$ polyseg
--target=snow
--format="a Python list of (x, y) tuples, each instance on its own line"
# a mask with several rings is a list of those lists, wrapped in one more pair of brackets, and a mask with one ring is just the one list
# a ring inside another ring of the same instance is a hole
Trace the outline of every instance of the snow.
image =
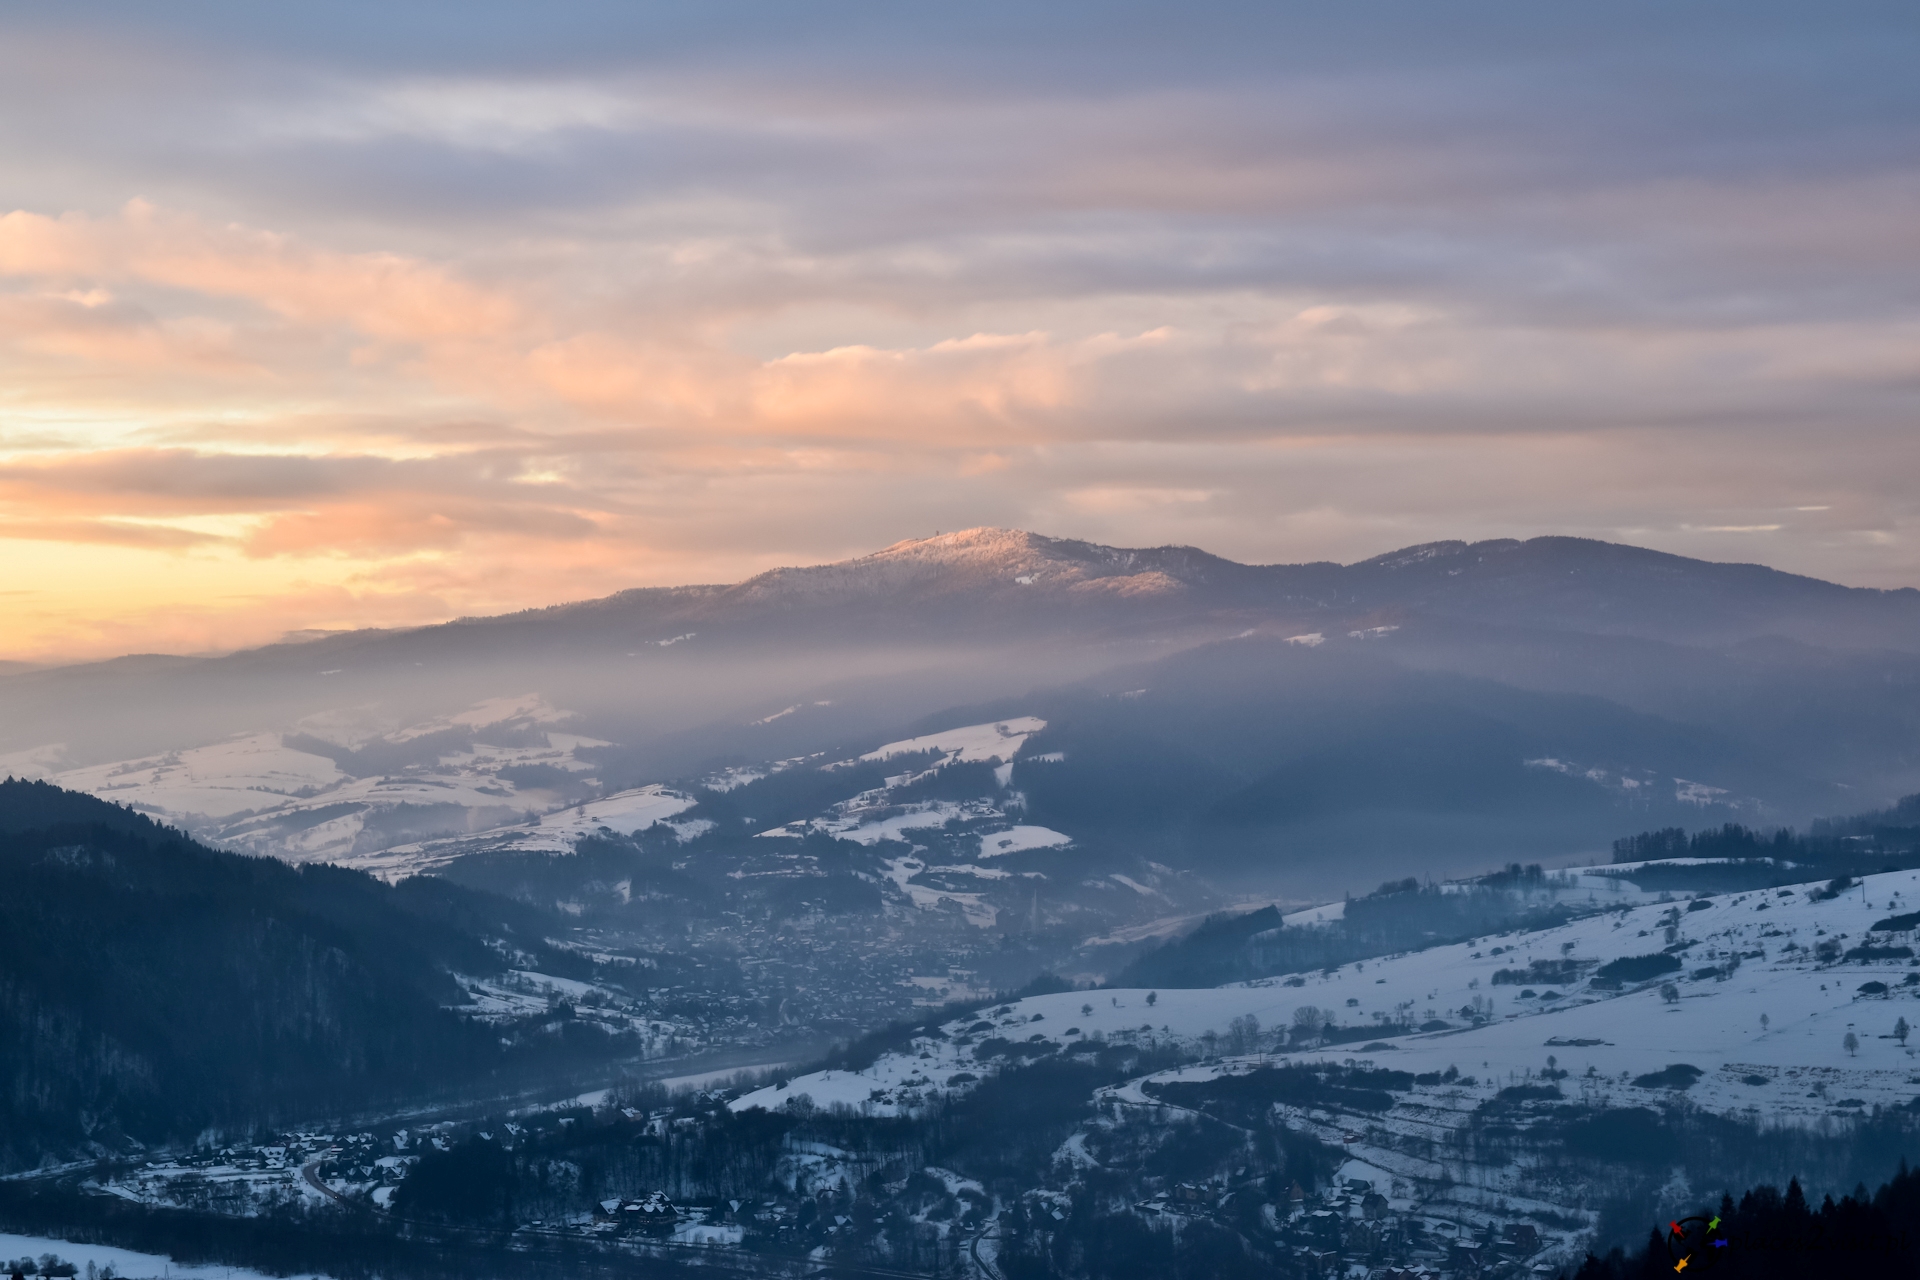
[(751, 1092), (729, 1104), (732, 1110), (741, 1111), (759, 1107), (774, 1109), (784, 1106), (787, 1100), (807, 1096), (816, 1107), (825, 1108), (838, 1104), (856, 1107), (869, 1100), (870, 1094), (885, 1081), (891, 1082), (892, 1073), (882, 1074), (875, 1072), (879, 1065), (866, 1071), (834, 1071), (818, 1072), (799, 1078), (785, 1087), (775, 1085)]
[(949, 1195), (959, 1196), (966, 1192), (984, 1199), (987, 1197), (983, 1184), (976, 1180), (938, 1166), (927, 1165), (923, 1170), (925, 1174), (940, 1181)]
[(879, 820), (841, 827), (831, 822), (818, 824), (842, 838), (869, 846), (882, 840), (898, 840), (908, 831), (943, 827), (964, 815), (963, 805), (951, 802), (928, 802), (908, 807), (903, 811)]
[(1113, 873), (1108, 878), (1132, 890), (1143, 897), (1159, 897), (1164, 899), (1166, 895), (1123, 874)]
[[(919, 858), (910, 856), (886, 861), (883, 865), (885, 875), (915, 908), (934, 909), (949, 903), (959, 908), (969, 923), (984, 929), (992, 928), (997, 922), (997, 909), (983, 901), (983, 894), (959, 892), (911, 883), (910, 877), (929, 869)], [(943, 870), (958, 868), (937, 868)]]
[(1343, 920), (1346, 903), (1341, 901), (1287, 914), (1282, 917), (1282, 923), (1287, 927), (1299, 927), (1308, 925), (1323, 924)]
[(974, 986), (970, 975), (963, 977), (950, 975), (945, 977), (927, 975), (910, 977), (899, 981), (899, 985), (912, 988), (918, 992), (914, 1000), (915, 1006), (927, 1007), (957, 1001), (989, 998), (994, 994), (990, 987)]
[(652, 1082), (671, 1092), (704, 1089), (717, 1084), (724, 1084), (743, 1072), (769, 1071), (778, 1070), (791, 1064), (784, 1061), (746, 1064), (667, 1078)]
[(767, 776), (767, 771), (763, 769), (744, 767), (731, 767), (701, 780), (700, 785), (707, 790), (724, 793)]
[[(572, 716), (535, 694), (484, 700), (459, 713), (401, 727), (383, 719), (374, 707), (351, 708), (310, 717), (296, 726), (299, 732), (355, 751), (380, 741), (399, 745), (453, 730), (481, 731), (506, 725), (525, 746), (504, 747), (473, 740), (383, 777), (350, 777), (328, 756), (290, 747), (279, 733), (259, 732), (158, 757), (65, 770), (54, 781), (138, 807), (216, 844), (299, 861), (330, 860), (392, 879), (432, 871), (475, 852), (568, 853), (580, 839), (605, 829), (627, 835), (667, 822), (696, 803), (693, 797), (656, 784), (559, 809), (560, 790), (513, 784), (500, 775), (514, 766), (539, 765), (586, 777), (592, 770), (575, 752), (606, 743), (559, 729)], [(990, 800), (890, 805), (890, 788), (907, 780), (904, 775), (884, 787), (849, 799), (818, 819), (762, 835), (798, 834), (819, 829), (866, 845), (960, 822), (1004, 822), (1006, 814)], [(996, 762), (1000, 787), (1011, 785), (1011, 761), (1046, 721), (1029, 716), (956, 728), (887, 744), (859, 758), (880, 761), (903, 753), (938, 752), (940, 763)], [(1016, 825), (985, 842), (980, 858), (1066, 845), (1070, 837), (1046, 828)], [(731, 790), (792, 762), (729, 770), (704, 780), (709, 789)], [(424, 837), (385, 825), (384, 815), (405, 806), (443, 828)], [(49, 746), (17, 754), (21, 772), (60, 761), (61, 748)], [(683, 840), (699, 832), (690, 825), (673, 827)], [(788, 712), (828, 703), (796, 703)]]
[(509, 971), (516, 977), (542, 988), (550, 987), (557, 994), (577, 1000), (603, 989), (594, 984), (577, 980), (540, 973), (536, 971), (516, 970)]
[(1341, 1165), (1334, 1175), (1334, 1185), (1344, 1187), (1349, 1181), (1357, 1179), (1371, 1183), (1374, 1189), (1384, 1192), (1392, 1183), (1392, 1174), (1387, 1170), (1357, 1159), (1349, 1159)]
[(543, 831), (562, 832), (576, 837), (607, 827), (620, 834), (634, 834), (692, 807), (695, 802), (692, 797), (656, 784), (632, 789), (561, 812), (544, 816), (539, 823)]
[(483, 700), (464, 711), (448, 717), (443, 721), (431, 721), (410, 732), (414, 734), (433, 732), (443, 725), (483, 729), (520, 720), (526, 720), (545, 725), (559, 724), (571, 719), (571, 714), (553, 707), (543, 695), (529, 693), (516, 696), (499, 697)]
[(1684, 867), (1759, 862), (1774, 864), (1773, 858), (1746, 859), (1677, 857), (1564, 868), (1555, 875), (1578, 875), (1596, 877), (1612, 877), (1651, 867)]
[[(78, 1244), (55, 1238), (0, 1233), (0, 1258), (9, 1260), (28, 1255), (35, 1257), (51, 1252), (77, 1265), (84, 1274), (88, 1261), (102, 1267), (110, 1264), (121, 1276), (136, 1280), (152, 1277), (170, 1276), (180, 1280), (269, 1280), (265, 1273), (219, 1264), (182, 1264), (167, 1257), (103, 1245)], [(303, 1273), (289, 1280), (312, 1280), (321, 1273)]]
[(11, 777), (30, 780), (51, 778), (72, 765), (66, 743), (51, 743), (12, 752), (0, 754), (0, 778)]
[(54, 775), (60, 785), (150, 812), (172, 815), (223, 818), (259, 811), (340, 783), (346, 777), (330, 759), (285, 747), (278, 733), (252, 733), (213, 744), (145, 759), (79, 768)]
[[(571, 716), (532, 694), (486, 700), (456, 714), (398, 727), (372, 707), (348, 708), (308, 717), (292, 726), (295, 733), (355, 752), (379, 741), (401, 747), (434, 734), (461, 731), (460, 737), (504, 726), (521, 746), (506, 747), (475, 740), (422, 755), (385, 776), (352, 777), (319, 747), (309, 750), (287, 745), (303, 738), (262, 730), (142, 759), (82, 765), (49, 772), (43, 766), (61, 762), (60, 749), (49, 747), (19, 754), (20, 771), (37, 764), (36, 776), (137, 809), (219, 846), (298, 861), (336, 861), (401, 874), (413, 864), (408, 855), (380, 862), (385, 846), (411, 842), (407, 854), (419, 853), (419, 833), (387, 828), (384, 817), (405, 805), (434, 816), (439, 838), (496, 832), (552, 808), (562, 797), (550, 788), (517, 786), (500, 775), (513, 766), (540, 765), (583, 777), (592, 771), (574, 752), (607, 743), (556, 728)], [(617, 806), (606, 815), (610, 822), (621, 818)]]
[(1016, 825), (1004, 831), (984, 833), (980, 836), (980, 858), (992, 858), (1037, 849), (1060, 847), (1072, 843), (1072, 837), (1045, 827), (1030, 825)]
[[(1331, 1012), (1344, 1028), (1400, 1019), (1447, 1021), (1448, 1031), (1379, 1034), (1380, 1049), (1366, 1050), (1371, 1039), (1286, 1054), (1294, 1060), (1342, 1060), (1359, 1055), (1415, 1073), (1457, 1069), (1485, 1080), (1484, 1092), (1545, 1067), (1550, 1054), (1580, 1082), (1628, 1105), (1668, 1096), (1670, 1090), (1635, 1087), (1630, 1080), (1683, 1061), (1705, 1073), (1686, 1095), (1693, 1104), (1728, 1113), (1761, 1106), (1776, 1122), (1812, 1125), (1841, 1113), (1836, 1102), (1858, 1098), (1867, 1108), (1903, 1104), (1913, 1095), (1908, 1079), (1920, 1069), (1920, 1035), (1908, 1047), (1890, 1037), (1896, 1018), (1920, 1027), (1920, 985), (1901, 985), (1916, 969), (1904, 960), (1816, 962), (1811, 948), (1829, 939), (1854, 947), (1877, 919), (1920, 908), (1920, 871), (1877, 874), (1838, 898), (1815, 903), (1804, 889), (1719, 895), (1704, 910), (1688, 911), (1686, 903), (1651, 903), (1614, 910), (1544, 930), (1483, 938), (1300, 976), (1297, 988), (1276, 977), (1215, 989), (1158, 991), (1112, 990), (1058, 993), (1019, 1000), (993, 1020), (996, 1036), (1024, 1040), (1037, 1033), (1064, 1045), (1064, 1031), (1197, 1042), (1207, 1032), (1225, 1033), (1234, 1018), (1251, 1014), (1267, 1029), (1291, 1026), (1295, 1011), (1308, 1004)], [(864, 1070), (795, 1078), (784, 1091), (761, 1089), (736, 1100), (734, 1107), (777, 1106), (798, 1093), (887, 1115), (941, 1090), (949, 1073), (994, 1071), (958, 1043), (969, 1018)], [(1681, 999), (1664, 1002), (1658, 980), (1608, 992), (1577, 982), (1492, 985), (1494, 972), (1565, 957), (1595, 963), (1662, 951), (1669, 920), (1675, 920), (1683, 969), (1669, 976)], [(1727, 979), (1689, 975), (1725, 964), (1731, 953), (1746, 956)], [(1478, 1001), (1489, 1020), (1473, 1027), (1458, 1012)], [(1886, 996), (1862, 996), (1857, 989), (1870, 980), (1888, 984)], [(1849, 1031), (1859, 1038), (1856, 1055), (1842, 1047)], [(1559, 998), (1522, 997), (1528, 989)]]
[(879, 761), (898, 755), (933, 751), (945, 754), (950, 762), (1012, 761), (1029, 737), (1046, 727), (1046, 721), (1031, 715), (1003, 721), (967, 726), (887, 744), (858, 758), (862, 761)]
[(1085, 939), (1083, 946), (1123, 945), (1171, 937), (1186, 931), (1211, 915), (1238, 915), (1280, 904), (1263, 900), (1247, 900), (1204, 911), (1165, 916), (1140, 923), (1119, 927), (1105, 934)]
[(1677, 801), (1703, 807), (1718, 803), (1722, 797), (1728, 794), (1726, 789), (1713, 786), (1676, 777), (1673, 780), (1676, 786), (1675, 797)]
[[(436, 840), (403, 844), (374, 852), (335, 859), (341, 863), (392, 880), (431, 871), (478, 851), (561, 854), (571, 852), (579, 840), (604, 829), (627, 836), (665, 822), (697, 803), (691, 796), (655, 784), (632, 789), (543, 816), (534, 824), (503, 825)], [(684, 834), (697, 834), (692, 823), (688, 826)]]

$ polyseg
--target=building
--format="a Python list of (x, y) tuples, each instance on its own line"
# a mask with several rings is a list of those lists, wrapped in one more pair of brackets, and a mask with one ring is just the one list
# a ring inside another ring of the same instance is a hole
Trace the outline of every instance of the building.
[(599, 1224), (610, 1224), (623, 1233), (651, 1233), (670, 1232), (683, 1215), (663, 1192), (655, 1191), (640, 1199), (608, 1199), (598, 1203), (593, 1220)]

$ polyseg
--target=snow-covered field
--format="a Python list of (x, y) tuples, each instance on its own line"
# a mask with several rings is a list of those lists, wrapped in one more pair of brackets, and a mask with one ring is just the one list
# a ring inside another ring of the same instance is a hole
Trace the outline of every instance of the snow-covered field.
[(695, 804), (693, 797), (656, 784), (632, 789), (542, 816), (537, 820), (468, 835), (404, 844), (336, 860), (390, 880), (431, 871), (475, 852), (505, 852), (562, 854), (571, 852), (580, 839), (604, 829), (627, 836), (672, 818)]
[[(988, 1018), (996, 1038), (1064, 1044), (1087, 1036), (1176, 1038), (1200, 1046), (1207, 1034), (1225, 1035), (1236, 1017), (1253, 1016), (1267, 1029), (1290, 1027), (1302, 1007), (1320, 1008), (1343, 1026), (1444, 1021), (1447, 1029), (1395, 1034), (1285, 1055), (1295, 1060), (1371, 1058), (1380, 1065), (1420, 1073), (1457, 1069), (1482, 1079), (1484, 1092), (1546, 1067), (1547, 1060), (1617, 1097), (1663, 1095), (1661, 1089), (1639, 1090), (1628, 1081), (1683, 1062), (1703, 1072), (1687, 1094), (1696, 1105), (1729, 1112), (1761, 1107), (1776, 1119), (1805, 1123), (1878, 1105), (1903, 1104), (1920, 1092), (1920, 1045), (1891, 1038), (1902, 1015), (1920, 1025), (1920, 972), (1906, 959), (1821, 962), (1813, 949), (1828, 940), (1852, 949), (1876, 920), (1920, 907), (1920, 871), (1875, 875), (1832, 901), (1812, 901), (1809, 887), (1717, 896), (1695, 911), (1686, 902), (1641, 905), (1534, 932), (1494, 937), (1340, 967), (1337, 971), (1203, 990), (1073, 992), (1027, 998)], [(884, 1114), (923, 1099), (953, 1073), (993, 1070), (993, 1061), (977, 1059), (966, 1020), (864, 1071), (823, 1073), (743, 1096), (734, 1107), (775, 1106), (803, 1092), (818, 1105), (842, 1102)], [(1610, 992), (1588, 982), (1494, 982), (1499, 970), (1528, 970), (1532, 961), (1597, 963), (1669, 950), (1683, 965), (1679, 972)], [(1670, 979), (1679, 999), (1663, 1000), (1660, 987)], [(1913, 943), (1913, 935), (1882, 935), (1876, 941)], [(1887, 992), (1862, 993), (1862, 985), (1878, 982)]]
[[(111, 1266), (117, 1275), (133, 1280), (168, 1277), (178, 1280), (270, 1280), (264, 1273), (217, 1264), (184, 1265), (164, 1256), (141, 1253), (109, 1246), (73, 1243), (55, 1238), (0, 1234), (0, 1260), (11, 1260), (26, 1256), (38, 1257), (50, 1253), (76, 1265), (84, 1275), (90, 1262), (97, 1268)], [(284, 1280), (313, 1280), (321, 1273), (304, 1273)]]
[(350, 781), (331, 759), (284, 746), (281, 734), (258, 733), (143, 760), (113, 763), (55, 773), (51, 779), (64, 786), (151, 811), (219, 818), (252, 813), (282, 800), (312, 797)]
[(255, 732), (143, 759), (66, 768), (62, 749), (52, 745), (12, 756), (13, 771), (121, 803), (222, 846), (299, 861), (347, 861), (428, 835), (467, 834), (526, 823), (530, 815), (551, 814), (565, 799), (555, 782), (590, 773), (575, 751), (608, 744), (563, 730), (571, 715), (534, 695), (486, 700), (459, 714), (409, 725), (389, 724), (367, 709), (311, 716), (283, 732)]
[[(1413, 1080), (1385, 1112), (1276, 1104), (1284, 1124), (1346, 1154), (1339, 1178), (1364, 1178), (1388, 1195), (1395, 1212), (1424, 1214), (1443, 1236), (1522, 1216), (1554, 1225), (1543, 1260), (1576, 1260), (1608, 1189), (1562, 1173), (1543, 1178), (1530, 1159), (1479, 1155), (1451, 1140), (1477, 1124), (1502, 1089), (1521, 1084), (1590, 1108), (1656, 1107), (1679, 1096), (1709, 1112), (1820, 1131), (1920, 1097), (1920, 1044), (1896, 1037), (1901, 1020), (1920, 1025), (1920, 967), (1897, 950), (1915, 944), (1917, 930), (1872, 930), (1874, 923), (1920, 910), (1920, 871), (1875, 875), (1835, 898), (1816, 900), (1817, 885), (1623, 906), (1557, 927), (1506, 934), (1303, 974), (1203, 990), (1086, 990), (1026, 998), (961, 1018), (858, 1071), (821, 1071), (748, 1093), (729, 1104), (735, 1109), (841, 1105), (874, 1116), (912, 1113), (1001, 1069), (1015, 1055), (1060, 1050), (1097, 1036), (1110, 1043), (1183, 1044), (1202, 1056), (1196, 1064), (1099, 1090), (1082, 1126), (1055, 1153), (1062, 1177), (1093, 1160), (1106, 1132), (1179, 1118), (1154, 1086), (1290, 1063), (1391, 1068)], [(1593, 976), (1607, 961), (1652, 955), (1674, 955), (1681, 969), (1614, 988)], [(1342, 1027), (1341, 1042), (1285, 1046), (1309, 1006)], [(1844, 954), (1870, 939), (1880, 956)], [(1311, 912), (1288, 918), (1313, 928)]]
[(1072, 837), (1042, 826), (1017, 824), (1003, 831), (984, 833), (980, 836), (980, 858), (992, 858), (1030, 850), (1059, 847), (1072, 843)]
[(898, 755), (935, 751), (943, 753), (948, 762), (972, 762), (1011, 761), (1016, 757), (1028, 738), (1046, 727), (1046, 721), (1027, 715), (1003, 721), (961, 727), (910, 739), (889, 743), (858, 758), (863, 761), (882, 761)]

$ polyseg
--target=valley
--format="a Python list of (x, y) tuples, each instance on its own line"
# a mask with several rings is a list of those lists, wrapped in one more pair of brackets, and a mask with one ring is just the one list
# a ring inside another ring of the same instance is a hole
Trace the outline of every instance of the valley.
[[(154, 753), (114, 756), (107, 741), (13, 743), (9, 858), (53, 912), (18, 935), (83, 937), (102, 980), (134, 984), (140, 944), (184, 975), (216, 938), (258, 953), (286, 991), (340, 966), (316, 1019), (254, 1014), (261, 1051), (180, 1044), (106, 1000), (73, 1002), (54, 969), (31, 970), (22, 1017), (66, 1019), (11, 1069), (26, 1089), (68, 1089), (75, 1120), (21, 1130), (0, 1199), (15, 1222), (105, 1211), (162, 1236), (184, 1221), (252, 1266), (262, 1225), (377, 1253), (429, 1235), (449, 1257), (507, 1231), (539, 1258), (689, 1260), (760, 1273), (830, 1265), (857, 1274), (1010, 1277), (1201, 1257), (1257, 1275), (1547, 1275), (1724, 1191), (1795, 1177), (1821, 1188), (1885, 1179), (1920, 1128), (1909, 1022), (1920, 1017), (1920, 811), (1892, 790), (1916, 775), (1881, 742), (1914, 715), (1904, 650), (1780, 647), (1773, 594), (1823, 590), (1701, 566), (1703, 630), (1681, 639), (1657, 609), (1671, 566), (1614, 548), (1451, 545), (1295, 573), (976, 530), (725, 590), (621, 598), (544, 615), (309, 642), (170, 671), (190, 683), (316, 662), (326, 695), (303, 693)], [(908, 666), (849, 680), (848, 611), (889, 628), (913, 612), (965, 631), (985, 619), (1049, 656), (917, 686)], [(1554, 629), (1488, 620), (1514, 592), (1543, 592), (1540, 557), (1560, 556), (1608, 607), (1557, 596)], [(503, 626), (527, 655), (449, 682), (406, 675), (417, 654), (500, 645)], [(1750, 680), (1841, 700), (1789, 734), (1752, 718)], [(129, 919), (142, 892), (197, 905), (142, 931), (98, 932), (83, 903)], [(651, 674), (608, 678), (604, 651), (638, 615), (673, 642), (630, 652)], [(247, 1007), (242, 978), (174, 985), (166, 1007)], [(811, 677), (758, 691), (776, 645), (813, 646)], [(684, 678), (702, 713), (649, 719), (639, 704)], [(280, 1060), (305, 1072), (253, 1098), (238, 1082)], [(1859, 618), (1908, 606), (1895, 594), (1827, 600)], [(30, 673), (0, 678), (0, 702), (38, 696)], [(710, 690), (735, 671), (754, 673), (718, 714)], [(1602, 651), (1637, 664), (1627, 685), (1592, 661)], [(1839, 726), (1819, 753), (1801, 741), (1810, 723)]]

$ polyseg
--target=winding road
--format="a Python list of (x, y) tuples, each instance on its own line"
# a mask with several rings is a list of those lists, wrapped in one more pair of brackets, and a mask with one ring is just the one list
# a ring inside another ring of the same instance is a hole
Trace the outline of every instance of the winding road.
[(318, 1175), (318, 1166), (329, 1155), (337, 1154), (337, 1150), (329, 1150), (314, 1157), (302, 1165), (300, 1171), (301, 1175), (308, 1185), (342, 1207), (356, 1210), (363, 1207), (347, 1199), (325, 1184), (324, 1180)]
[(988, 1234), (990, 1227), (984, 1227), (972, 1239), (969, 1246), (969, 1254), (976, 1267), (987, 1280), (1005, 1280), (996, 1266), (982, 1257), (980, 1253), (980, 1245), (982, 1241), (990, 1238)]

